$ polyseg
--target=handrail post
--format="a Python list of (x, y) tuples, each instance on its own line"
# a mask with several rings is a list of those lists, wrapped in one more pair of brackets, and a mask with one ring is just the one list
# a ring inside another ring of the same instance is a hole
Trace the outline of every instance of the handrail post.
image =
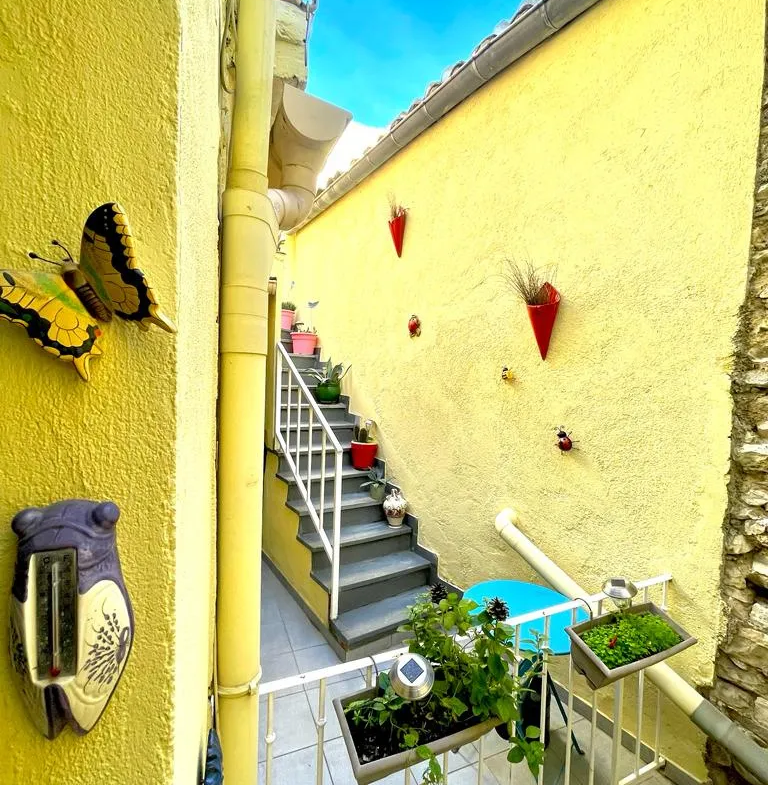
[(339, 593), (340, 542), (341, 485), (341, 464), (342, 454), (341, 449), (337, 448), (335, 458), (334, 498), (333, 521), (333, 541), (332, 574), (331, 610), (330, 617), (333, 621), (338, 615)]

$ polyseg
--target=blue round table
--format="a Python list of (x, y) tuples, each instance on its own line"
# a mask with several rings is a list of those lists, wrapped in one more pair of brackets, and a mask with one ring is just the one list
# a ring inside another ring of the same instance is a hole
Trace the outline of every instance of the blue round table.
[[(510, 618), (567, 602), (569, 598), (547, 587), (521, 581), (509, 580), (495, 580), (478, 583), (466, 590), (463, 596), (476, 602), (479, 606), (473, 613), (478, 613), (484, 608), (485, 600), (498, 597), (508, 605)], [(570, 640), (564, 629), (572, 624), (572, 611), (568, 610), (556, 614), (550, 617), (550, 623), (548, 648), (553, 655), (564, 655), (570, 652)], [(544, 617), (522, 624), (520, 631), (520, 648), (524, 650), (535, 651), (535, 633), (544, 636)], [(579, 608), (577, 612), (577, 623), (588, 619), (587, 613)]]

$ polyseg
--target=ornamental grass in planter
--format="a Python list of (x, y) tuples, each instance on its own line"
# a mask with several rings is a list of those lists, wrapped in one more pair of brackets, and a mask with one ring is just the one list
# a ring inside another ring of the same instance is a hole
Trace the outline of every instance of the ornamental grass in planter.
[(349, 370), (351, 366), (344, 368), (343, 364), (334, 365), (330, 357), (321, 369), (309, 369), (307, 373), (317, 380), (317, 384), (315, 392), (315, 396), (318, 402), (326, 404), (335, 404), (339, 402), (341, 391), (341, 381)]
[(597, 689), (659, 662), (693, 645), (697, 641), (655, 604), (650, 602), (632, 606), (619, 612), (607, 614), (565, 629), (571, 640), (571, 655), (576, 669), (583, 673), (593, 689)]
[(400, 630), (412, 633), (408, 650), (429, 659), (436, 673), (432, 693), (422, 700), (410, 702), (398, 696), (391, 687), (387, 673), (379, 675), (378, 687), (333, 701), (357, 782), (365, 785), (423, 760), (428, 761), (421, 785), (443, 785), (443, 775), (436, 755), (478, 739), (495, 726), (506, 723), (510, 738), (509, 762), (519, 762), (525, 759), (532, 773), (537, 774), (545, 753), (537, 727), (527, 727), (524, 737), (516, 735), (516, 724), (520, 717), (520, 704), (525, 688), (514, 672), (513, 629), (504, 624), (507, 614), (506, 606), (500, 602), (490, 604), (476, 616), (470, 614), (478, 605), (438, 586), (425, 599), (409, 607), (409, 620)]

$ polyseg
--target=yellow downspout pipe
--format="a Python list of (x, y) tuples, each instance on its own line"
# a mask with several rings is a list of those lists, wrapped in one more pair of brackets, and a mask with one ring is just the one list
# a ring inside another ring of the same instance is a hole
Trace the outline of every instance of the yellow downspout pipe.
[(258, 685), (260, 678), (260, 614), (264, 417), (267, 344), (268, 276), (277, 241), (276, 216), (267, 195), (267, 173), (275, 35), (275, 0), (239, 0), (237, 78), (231, 135), (230, 165), (222, 205), (222, 251), (221, 274), (219, 412), (217, 654), (220, 732), (227, 785), (255, 785), (258, 771)]

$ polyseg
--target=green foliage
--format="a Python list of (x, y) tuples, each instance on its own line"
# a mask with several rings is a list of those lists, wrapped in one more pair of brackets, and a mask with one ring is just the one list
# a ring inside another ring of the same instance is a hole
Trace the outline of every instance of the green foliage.
[(399, 631), (410, 632), (409, 650), (427, 658), (436, 670), (432, 693), (422, 701), (409, 704), (392, 691), (387, 674), (382, 674), (379, 679), (380, 694), (373, 698), (349, 704), (345, 710), (353, 726), (369, 727), (389, 724), (393, 739), (399, 749), (414, 749), (421, 758), (429, 761), (421, 785), (439, 785), (443, 782), (440, 764), (426, 744), (460, 729), (495, 717), (508, 724), (510, 740), (509, 760), (516, 763), (525, 760), (535, 776), (543, 760), (544, 748), (540, 741), (538, 728), (528, 727), (523, 737), (517, 736), (515, 723), (520, 719), (519, 704), (526, 685), (516, 674), (512, 629), (485, 609), (475, 616), (471, 612), (479, 606), (471, 600), (459, 598), (454, 592), (434, 603), (427, 596), (409, 608), (409, 620)]
[(293, 326), (291, 331), (301, 333), (309, 333), (316, 334), (316, 329), (312, 327), (309, 327), (300, 322), (296, 322)]
[(592, 628), (580, 635), (587, 645), (610, 670), (666, 650), (678, 644), (682, 639), (663, 619), (651, 613), (623, 613), (615, 615), (610, 622)]
[(290, 301), (283, 301), (281, 305), (282, 310), (286, 310), (295, 311), (296, 309), (296, 304)]
[(384, 485), (386, 480), (385, 477), (385, 472), (380, 464), (376, 464), (367, 470), (368, 481), (362, 483), (360, 487), (363, 488), (368, 488), (374, 486)]
[(320, 383), (332, 382), (337, 383), (341, 381), (351, 367), (344, 368), (343, 364), (339, 364), (333, 365), (330, 357), (321, 369), (308, 369), (308, 374), (314, 377)]

